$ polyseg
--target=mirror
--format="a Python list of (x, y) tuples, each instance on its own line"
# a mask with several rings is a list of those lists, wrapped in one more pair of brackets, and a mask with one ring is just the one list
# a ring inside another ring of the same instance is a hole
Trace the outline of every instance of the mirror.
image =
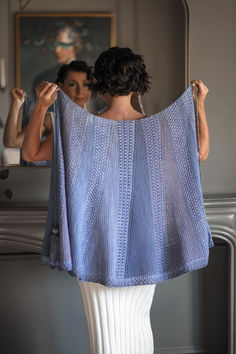
[[(133, 97), (133, 104), (139, 110), (144, 110), (145, 114), (153, 114), (158, 112), (173, 101), (182, 93), (189, 83), (188, 28), (188, 15), (187, 6), (185, 1), (176, 2), (164, 0), (156, 1), (151, 0), (147, 2), (137, 1), (136, 6), (131, 9), (119, 7), (116, 14), (104, 14), (92, 13), (86, 14), (64, 13), (20, 13), (15, 16), (16, 24), (16, 72), (15, 79), (9, 82), (11, 66), (6, 64), (4, 57), (0, 62), (1, 78), (0, 82), (2, 90), (0, 94), (4, 93), (8, 95), (8, 106), (4, 101), (4, 114), (1, 114), (0, 126), (1, 148), (1, 166), (31, 166), (50, 167), (50, 161), (26, 162), (21, 158), (21, 149), (24, 133), (24, 129), (27, 125), (34, 106), (35, 96), (35, 89), (40, 82), (44, 80), (54, 82), (62, 65), (76, 59), (86, 61), (88, 65), (93, 66), (99, 54), (110, 46), (116, 45), (131, 48), (136, 53), (143, 55), (148, 71), (152, 78), (151, 92), (138, 100)], [(106, 107), (101, 97), (86, 100), (86, 110), (95, 113), (99, 113)], [(42, 140), (53, 131), (53, 107), (51, 106), (45, 119), (44, 129), (41, 133)], [(12, 90), (18, 88), (24, 91)]]

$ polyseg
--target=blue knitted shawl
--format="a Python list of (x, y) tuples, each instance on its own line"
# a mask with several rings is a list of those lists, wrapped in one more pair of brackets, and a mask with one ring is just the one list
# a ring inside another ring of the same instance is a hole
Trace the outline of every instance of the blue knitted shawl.
[(74, 103), (61, 89), (55, 104), (55, 126), (50, 191), (47, 220), (40, 264), (67, 271), (81, 280), (94, 282), (113, 287), (154, 284), (206, 266), (209, 258), (209, 248), (214, 245), (204, 209), (198, 154), (196, 133), (199, 129), (195, 115), (192, 86), (189, 86), (179, 98), (159, 113), (136, 120), (113, 120), (91, 114)]

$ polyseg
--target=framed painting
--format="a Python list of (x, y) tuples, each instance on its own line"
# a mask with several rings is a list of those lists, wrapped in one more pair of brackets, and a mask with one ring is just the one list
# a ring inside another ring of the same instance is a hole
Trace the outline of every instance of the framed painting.
[(115, 14), (106, 13), (20, 13), (16, 15), (16, 83), (17, 87), (21, 87), (31, 98), (35, 98), (35, 87), (42, 81), (55, 81), (57, 72), (61, 65), (68, 63), (72, 60), (84, 60), (90, 65), (94, 65), (95, 60), (101, 52), (116, 44)]

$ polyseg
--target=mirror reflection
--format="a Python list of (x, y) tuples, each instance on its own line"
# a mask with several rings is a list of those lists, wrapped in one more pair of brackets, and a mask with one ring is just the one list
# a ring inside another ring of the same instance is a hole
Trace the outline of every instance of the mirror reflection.
[[(40, 98), (40, 95), (50, 93), (55, 87), (59, 87), (77, 104), (86, 110), (86, 105), (91, 95), (92, 73), (92, 67), (89, 66), (83, 61), (72, 60), (69, 64), (64, 64), (58, 71), (54, 86), (52, 82), (46, 81), (41, 81), (35, 88), (37, 102)], [(50, 165), (50, 160), (34, 161), (33, 162), (25, 161), (22, 157), (21, 150), (26, 130), (35, 105), (35, 103), (22, 89), (14, 88), (11, 92), (11, 96), (12, 102), (5, 126), (3, 138), (4, 146), (10, 148), (20, 148), (20, 165), (37, 165), (41, 166), (46, 165)], [(45, 138), (53, 134), (54, 126), (54, 113), (51, 105), (46, 111), (44, 115), (43, 125), (39, 128), (40, 138), (42, 142)], [(21, 117), (22, 123), (22, 129), (18, 132), (17, 125), (17, 120), (21, 107), (22, 109), (22, 113)]]
[[(114, 24), (114, 15), (110, 14), (101, 18), (94, 14), (87, 18), (78, 18), (78, 14), (74, 15), (62, 14), (60, 18), (37, 14), (33, 16), (25, 13), (17, 16), (17, 38), (19, 51), (16, 60), (17, 68), (15, 85), (9, 89), (10, 101), (8, 115), (2, 118), (2, 149), (0, 162), (2, 166), (16, 165), (23, 166), (51, 166), (51, 160), (27, 161), (22, 158), (22, 146), (26, 130), (37, 99), (37, 92), (44, 86), (55, 83), (77, 104), (92, 113), (100, 114), (108, 107), (100, 95), (93, 97), (91, 92), (93, 66), (99, 55), (109, 47), (117, 45), (116, 39), (117, 31)], [(153, 63), (152, 41), (143, 40), (148, 37), (138, 27), (134, 34), (140, 50), (133, 51), (144, 56), (148, 71), (152, 77), (151, 84), (151, 92), (143, 97), (134, 94), (131, 98), (131, 105), (140, 113), (150, 114), (158, 112), (182, 93), (188, 80), (187, 75), (187, 46), (186, 15), (183, 1), (176, 4), (169, 1), (158, 3), (159, 18), (155, 22), (155, 39), (157, 43), (158, 55)], [(42, 125), (39, 130), (40, 138), (42, 142), (53, 133), (54, 125), (54, 109), (52, 104), (47, 110)], [(145, 18), (143, 11), (138, 11), (136, 21), (143, 24), (151, 21)], [(170, 24), (171, 14), (173, 10), (177, 14), (175, 24)], [(171, 63), (165, 60), (171, 57)], [(178, 51), (174, 50), (178, 45)], [(123, 33), (119, 33), (120, 38)]]

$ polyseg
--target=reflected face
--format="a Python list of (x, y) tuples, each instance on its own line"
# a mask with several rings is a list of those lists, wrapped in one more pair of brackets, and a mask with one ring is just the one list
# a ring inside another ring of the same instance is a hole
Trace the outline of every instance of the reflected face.
[(77, 104), (83, 108), (84, 108), (85, 103), (87, 102), (91, 95), (91, 91), (89, 88), (89, 81), (87, 78), (87, 73), (83, 72), (81, 72), (69, 71), (65, 80), (63, 84), (59, 82), (59, 85), (66, 94)]
[(75, 44), (66, 32), (62, 32), (56, 37), (56, 41), (54, 43), (54, 54), (56, 58), (58, 63), (62, 64), (66, 64), (76, 59)]

